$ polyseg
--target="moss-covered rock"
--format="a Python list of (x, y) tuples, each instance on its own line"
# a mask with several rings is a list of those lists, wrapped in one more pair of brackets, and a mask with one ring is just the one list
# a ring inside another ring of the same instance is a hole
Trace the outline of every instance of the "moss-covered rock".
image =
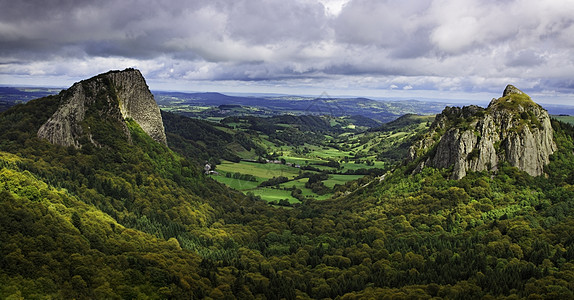
[(167, 145), (161, 113), (143, 77), (139, 71), (134, 69), (127, 69), (122, 71), (111, 71), (77, 83), (67, 90), (62, 91), (59, 95), (61, 103), (57, 110), (38, 130), (38, 137), (59, 145), (81, 148), (86, 141), (98, 147), (109, 144), (106, 137), (115, 133), (123, 134), (125, 139), (130, 140), (129, 131), (124, 119), (132, 118), (154, 141)]
[(410, 160), (420, 160), (418, 170), (426, 166), (431, 166), (441, 168), (453, 168), (452, 178), (459, 179), (465, 176), (468, 171), (496, 171), (500, 162), (507, 162), (533, 176), (543, 175), (545, 165), (549, 163), (549, 156), (557, 149), (553, 139), (553, 132), (548, 113), (539, 105), (534, 102), (529, 96), (510, 84), (505, 90), (501, 98), (493, 99), (488, 108), (484, 109), (476, 106), (458, 107), (447, 107), (436, 119), (427, 135), (419, 141), (414, 144), (410, 153)]

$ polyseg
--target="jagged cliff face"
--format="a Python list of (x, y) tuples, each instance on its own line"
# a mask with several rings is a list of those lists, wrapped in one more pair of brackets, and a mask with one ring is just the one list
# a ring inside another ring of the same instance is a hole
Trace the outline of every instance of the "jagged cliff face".
[(124, 119), (130, 118), (137, 122), (143, 130), (153, 139), (167, 146), (165, 133), (160, 110), (141, 73), (137, 70), (132, 70), (127, 71), (110, 73), (109, 76), (116, 90), (120, 106), (120, 111)]
[(421, 159), (417, 171), (426, 166), (441, 168), (453, 168), (452, 179), (459, 179), (463, 177), (470, 171), (496, 171), (500, 162), (505, 161), (533, 176), (543, 175), (544, 166), (549, 163), (549, 156), (557, 149), (553, 139), (553, 131), (548, 113), (527, 95), (510, 84), (505, 90), (502, 98), (494, 99), (486, 109), (475, 106), (462, 107), (447, 107), (442, 113), (438, 115), (427, 135), (412, 146), (408, 156), (412, 160)]
[(139, 71), (134, 69), (127, 69), (123, 71), (111, 71), (74, 84), (71, 88), (59, 94), (62, 98), (61, 105), (54, 114), (38, 131), (38, 137), (46, 139), (55, 144), (80, 148), (83, 142), (88, 141), (99, 147), (101, 143), (95, 138), (93, 133), (95, 129), (90, 126), (88, 120), (96, 119), (112, 124), (123, 132), (127, 140), (130, 140), (129, 131), (124, 119), (130, 118), (137, 122), (144, 132), (156, 141), (166, 145), (166, 138), (160, 111), (143, 77)]

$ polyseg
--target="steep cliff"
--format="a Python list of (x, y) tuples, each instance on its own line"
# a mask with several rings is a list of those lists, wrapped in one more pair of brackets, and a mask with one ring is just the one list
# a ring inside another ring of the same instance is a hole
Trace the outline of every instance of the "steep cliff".
[(533, 176), (543, 175), (544, 167), (549, 161), (549, 156), (557, 149), (553, 139), (553, 131), (548, 113), (540, 106), (531, 100), (529, 96), (510, 84), (505, 90), (501, 98), (493, 99), (486, 109), (477, 106), (457, 107), (448, 107), (436, 117), (429, 132), (412, 146), (409, 152), (409, 160), (419, 160), (417, 171), (426, 166), (441, 168), (453, 168), (452, 179), (459, 179), (465, 176), (468, 171), (496, 171), (499, 163), (505, 161)]
[(107, 130), (118, 127), (126, 139), (130, 139), (128, 127), (125, 122), (126, 118), (132, 119), (154, 140), (165, 145), (167, 144), (160, 111), (141, 73), (134, 69), (127, 69), (122, 71), (111, 71), (77, 83), (68, 89), (60, 93), (62, 103), (58, 109), (46, 123), (42, 125), (38, 132), (38, 137), (46, 139), (55, 144), (79, 148), (88, 141), (97, 146), (101, 146)]

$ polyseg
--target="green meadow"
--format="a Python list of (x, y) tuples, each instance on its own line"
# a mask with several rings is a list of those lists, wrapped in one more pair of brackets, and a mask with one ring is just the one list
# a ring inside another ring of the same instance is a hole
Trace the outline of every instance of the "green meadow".
[[(318, 173), (313, 171), (305, 171), (288, 165), (269, 163), (264, 164), (244, 161), (237, 163), (227, 161), (223, 161), (217, 168), (219, 175), (211, 175), (212, 178), (230, 187), (246, 193), (250, 192), (269, 202), (284, 200), (294, 203), (301, 202), (291, 195), (293, 188), (300, 189), (303, 197), (318, 200), (322, 200), (330, 198), (333, 194), (332, 192), (321, 195), (315, 193), (310, 189), (305, 187), (305, 183), (310, 179), (306, 178), (295, 179), (301, 172)], [(362, 175), (328, 174), (328, 179), (323, 181), (324, 185), (332, 190), (336, 185), (343, 185), (348, 182), (363, 177)], [(287, 177), (289, 181), (270, 187), (259, 187), (260, 183), (269, 179), (281, 176)], [(238, 173), (256, 176), (257, 181), (250, 181), (227, 177), (227, 173), (233, 174)], [(357, 168), (370, 168), (364, 164), (349, 163), (344, 165), (346, 169), (352, 169), (350, 166)], [(323, 166), (319, 166), (321, 170), (327, 170), (332, 171), (336, 169)], [(316, 163), (323, 162), (319, 160), (310, 160)], [(299, 158), (300, 163), (304, 162), (304, 158)], [(298, 160), (292, 160), (291, 163), (296, 164)]]
[(255, 189), (261, 181), (255, 182), (250, 181), (231, 178), (225, 177), (225, 173), (220, 173), (220, 175), (213, 175), (212, 178), (230, 187), (240, 191), (247, 191)]
[[(227, 149), (243, 160), (239, 162), (223, 160), (215, 167), (220, 175), (213, 175), (212, 178), (244, 193), (252, 193), (271, 203), (285, 202), (296, 203), (307, 199), (314, 200), (330, 199), (336, 192), (336, 187), (361, 178), (369, 173), (380, 174), (406, 155), (408, 148), (402, 144), (429, 125), (430, 116), (413, 116), (373, 131), (356, 130), (357, 126), (347, 123), (344, 119), (330, 118), (328, 123), (322, 122), (320, 117), (307, 117), (299, 119), (293, 115), (282, 119), (262, 118), (231, 118), (221, 122), (217, 128), (223, 132), (233, 135), (240, 133), (249, 137), (252, 143), (248, 148), (241, 144), (241, 138), (226, 145)], [(285, 176), (287, 182), (268, 183), (264, 186), (260, 186), (264, 181)], [(395, 160), (386, 159), (381, 153), (392, 153)], [(285, 163), (259, 163), (250, 160), (268, 161), (281, 161)], [(284, 123), (297, 120), (296, 124)], [(274, 126), (276, 131), (266, 130)], [(311, 176), (314, 180), (307, 184)]]
[(358, 179), (364, 176), (362, 175), (348, 175), (330, 174), (328, 179), (324, 181), (323, 181), (326, 186), (330, 188), (332, 188), (336, 185), (344, 185), (346, 182)]
[(242, 161), (238, 163), (235, 163), (227, 161), (223, 161), (220, 165), (217, 166), (217, 170), (227, 172), (233, 173), (237, 172), (239, 173), (252, 175), (256, 177), (262, 181), (269, 179), (273, 177), (283, 176), (287, 177), (291, 179), (299, 174), (299, 169), (285, 165), (269, 163), (265, 164), (252, 162)]
[(285, 199), (289, 201), (291, 203), (297, 203), (300, 201), (291, 196), (291, 192), (287, 190), (283, 190), (279, 189), (266, 187), (267, 188), (261, 188), (251, 191), (254, 195), (258, 196), (265, 200), (269, 202), (275, 201), (279, 201)]
[(558, 115), (553, 115), (552, 118), (554, 118), (560, 121), (567, 123), (574, 124), (574, 116)]

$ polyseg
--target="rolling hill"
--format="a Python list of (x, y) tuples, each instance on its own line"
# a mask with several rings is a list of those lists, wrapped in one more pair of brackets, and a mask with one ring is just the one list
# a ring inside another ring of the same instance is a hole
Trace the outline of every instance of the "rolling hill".
[[(249, 119), (240, 119), (223, 126), (164, 113), (160, 115), (166, 129), (167, 145), (144, 130), (145, 119), (122, 117), (122, 103), (139, 101), (125, 92), (137, 86), (136, 94), (149, 92), (131, 70), (102, 74), (77, 84), (98, 87), (81, 91), (72, 87), (61, 93), (14, 106), (0, 115), (0, 298), (15, 299), (315, 299), (410, 298), (489, 299), (568, 299), (574, 297), (574, 221), (574, 126), (550, 119), (555, 149), (543, 167), (544, 175), (533, 176), (510, 161), (500, 161), (496, 170), (468, 170), (464, 177), (453, 179), (454, 166), (419, 165), (438, 151), (439, 145), (422, 148), (421, 156), (411, 161), (401, 160), (382, 173), (342, 183), (332, 197), (321, 200), (306, 199), (296, 206), (287, 208), (270, 205), (251, 194), (245, 195), (210, 178), (198, 165), (204, 155), (217, 157), (237, 153), (228, 145), (240, 144), (240, 134), (257, 145), (270, 139), (251, 140)], [(409, 116), (392, 124), (369, 131), (344, 131), (328, 141), (356, 150), (387, 155), (375, 147), (399, 132), (395, 145), (398, 150), (425, 140), (439, 143), (451, 131), (474, 130), (473, 124), (504, 108), (492, 107), (490, 112), (459, 118), (451, 107), (441, 113), (452, 117), (431, 125), (431, 119)], [(39, 130), (74, 99), (84, 99), (85, 118), (68, 119), (77, 143), (62, 145), (38, 135)], [(321, 132), (341, 123), (314, 117), (278, 119), (272, 125), (307, 132)], [(526, 112), (504, 129), (523, 138), (539, 124)], [(311, 185), (331, 185), (318, 172), (306, 178)], [(332, 155), (332, 150), (302, 146), (298, 150)], [(502, 106), (515, 107), (522, 98), (509, 97)], [(105, 80), (129, 71), (128, 81)], [(213, 145), (224, 149), (204, 153)], [(180, 147), (170, 148), (174, 139)], [(289, 142), (278, 135), (276, 141)]]

